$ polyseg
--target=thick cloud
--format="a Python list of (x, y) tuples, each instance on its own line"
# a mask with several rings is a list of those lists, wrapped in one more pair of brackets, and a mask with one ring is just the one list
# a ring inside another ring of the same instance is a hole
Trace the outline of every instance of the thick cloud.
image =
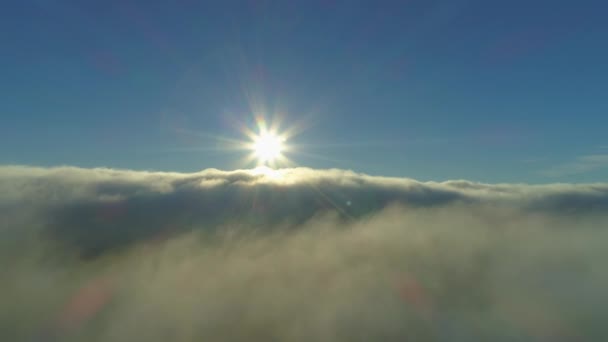
[(602, 323), (606, 312), (608, 273), (603, 266), (608, 240), (608, 184), (557, 184), (537, 186), (518, 184), (482, 184), (465, 181), (419, 182), (409, 179), (374, 177), (341, 170), (317, 170), (305, 169), (234, 171), (207, 170), (191, 174), (63, 167), (50, 169), (10, 166), (0, 168), (0, 269), (5, 270), (0, 286), (0, 340), (174, 341), (205, 340), (290, 341), (415, 340), (422, 341), (517, 340), (602, 340), (608, 337)]

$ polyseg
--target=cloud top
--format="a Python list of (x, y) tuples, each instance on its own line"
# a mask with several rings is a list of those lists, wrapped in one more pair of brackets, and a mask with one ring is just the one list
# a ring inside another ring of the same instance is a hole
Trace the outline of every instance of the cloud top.
[[(221, 171), (212, 169), (190, 174), (65, 167), (45, 168), (0, 166), (0, 269), (7, 270), (0, 285), (0, 340), (188, 341), (193, 339), (247, 341), (358, 341), (380, 340), (455, 341), (484, 340), (602, 340), (608, 336), (604, 328), (608, 274), (603, 266), (608, 240), (608, 184), (482, 184), (463, 180), (424, 182), (401, 178), (376, 177), (343, 170), (318, 170), (306, 169)], [(146, 321), (146, 329), (133, 328)]]

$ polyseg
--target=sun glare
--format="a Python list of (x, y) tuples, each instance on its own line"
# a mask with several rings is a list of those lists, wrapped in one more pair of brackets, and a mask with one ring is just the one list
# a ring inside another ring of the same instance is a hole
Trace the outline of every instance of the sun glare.
[(248, 140), (240, 143), (239, 146), (251, 152), (247, 156), (244, 161), (247, 166), (254, 161), (257, 167), (266, 167), (272, 169), (278, 169), (293, 165), (291, 161), (285, 154), (294, 152), (293, 145), (289, 145), (288, 140), (294, 136), (297, 127), (293, 126), (289, 129), (281, 130), (280, 119), (276, 117), (272, 120), (268, 121), (265, 115), (255, 115), (255, 126), (241, 125), (241, 130)]
[(270, 163), (274, 162), (277, 158), (281, 157), (283, 149), (283, 140), (280, 136), (267, 132), (261, 134), (254, 139), (253, 148), (254, 153), (256, 157), (261, 164)]

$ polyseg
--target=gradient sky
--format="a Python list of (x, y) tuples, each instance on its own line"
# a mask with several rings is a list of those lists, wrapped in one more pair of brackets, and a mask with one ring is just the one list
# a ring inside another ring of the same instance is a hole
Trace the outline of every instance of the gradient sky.
[(194, 171), (211, 167), (225, 169), (254, 166), (241, 164), (246, 151), (226, 151), (218, 137), (244, 139), (238, 123), (253, 126), (253, 110), (282, 118), (283, 128), (298, 127), (302, 132), (291, 140), (295, 150), (288, 155), (295, 164), (317, 168), (341, 168), (379, 175), (411, 177), (422, 180), (467, 179), (486, 182), (591, 182), (608, 180), (608, 20), (608, 5), (603, 1), (502, 1), (472, 0), (426, 1), (44, 1), (5, 1), (0, 12), (0, 164), (102, 166), (120, 168), (177, 171)]

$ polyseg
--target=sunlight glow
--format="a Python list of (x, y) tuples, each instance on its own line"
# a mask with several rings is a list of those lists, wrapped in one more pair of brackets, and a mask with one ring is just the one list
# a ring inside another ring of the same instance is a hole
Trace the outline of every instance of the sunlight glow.
[(294, 163), (284, 154), (294, 152), (294, 147), (287, 142), (298, 132), (292, 124), (290, 129), (281, 129), (281, 116), (277, 114), (273, 114), (255, 113), (254, 117), (255, 121), (253, 125), (239, 124), (240, 131), (248, 138), (248, 141), (241, 142), (240, 147), (245, 149), (250, 152), (243, 160), (245, 165), (249, 165), (253, 162), (258, 167), (262, 166), (272, 169), (278, 169), (286, 167), (293, 167)]
[(281, 179), (283, 175), (283, 171), (282, 170), (278, 170), (272, 169), (266, 166), (259, 166), (252, 170), (253, 175), (262, 175), (267, 178), (272, 180), (276, 180)]
[(254, 138), (254, 142), (252, 146), (253, 151), (260, 164), (270, 163), (274, 162), (278, 158), (280, 158), (283, 150), (283, 141), (284, 139), (277, 135), (269, 132), (263, 132), (258, 136)]

